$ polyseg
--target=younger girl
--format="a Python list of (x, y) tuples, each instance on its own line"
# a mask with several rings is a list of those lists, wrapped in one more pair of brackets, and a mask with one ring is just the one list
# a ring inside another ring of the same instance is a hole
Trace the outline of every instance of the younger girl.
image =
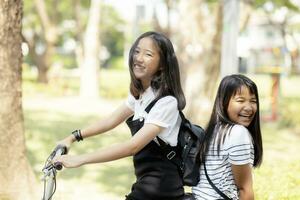
[[(131, 193), (126, 196), (126, 200), (174, 200), (181, 199), (184, 193), (182, 181), (178, 170), (176, 166), (164, 157), (161, 149), (156, 140), (156, 136), (172, 146), (176, 146), (178, 133), (181, 121), (179, 113), (185, 106), (185, 98), (180, 83), (179, 66), (172, 44), (169, 39), (160, 33), (152, 32), (146, 32), (137, 39), (131, 48), (129, 56), (129, 69), (131, 77), (130, 89), (130, 93), (126, 102), (114, 111), (111, 115), (95, 124), (84, 129), (75, 131), (59, 143), (69, 147), (73, 142), (108, 131), (115, 127), (127, 119), (127, 123), (132, 133), (133, 137), (128, 141), (105, 148), (95, 152), (76, 156), (66, 155), (60, 157), (54, 162), (61, 162), (66, 167), (78, 167), (85, 164), (106, 162), (122, 158), (129, 156), (133, 156), (136, 177), (137, 181), (133, 184)], [(159, 99), (155, 104), (150, 111), (145, 111), (148, 105), (155, 99)]]
[(259, 103), (257, 87), (253, 81), (243, 75), (231, 75), (223, 78), (219, 86), (212, 113), (206, 132), (204, 143), (202, 150), (202, 160), (204, 161), (200, 168), (200, 180), (197, 186), (193, 187), (192, 191), (196, 199), (254, 199), (252, 183), (252, 166), (256, 167), (261, 164), (263, 151), (260, 126), (259, 107)]

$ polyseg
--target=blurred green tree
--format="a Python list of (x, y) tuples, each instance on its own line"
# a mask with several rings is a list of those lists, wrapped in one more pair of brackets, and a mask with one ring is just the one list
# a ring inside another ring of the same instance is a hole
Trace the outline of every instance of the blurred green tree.
[[(297, 72), (297, 70), (299, 74), (297, 63), (298, 58), (299, 60), (299, 49), (300, 47), (295, 36), (299, 32), (300, 22), (294, 20), (295, 16), (299, 14), (299, 8), (295, 2), (290, 0), (277, 0), (273, 1), (267, 0), (243, 0), (244, 4), (249, 6), (250, 9), (247, 9), (247, 11), (242, 13), (245, 19), (241, 28), (239, 32), (244, 32), (246, 29), (251, 16), (255, 11), (260, 10), (264, 12), (267, 19), (268, 23), (267, 25), (272, 26), (274, 30), (278, 30), (281, 36), (283, 42), (282, 46), (285, 54), (286, 52), (290, 58), (291, 64), (291, 73)], [(288, 45), (288, 40), (292, 41), (293, 45)], [(281, 18), (282, 19), (278, 20), (278, 13), (280, 13)]]
[(23, 20), (26, 28), (27, 23), (31, 30), (27, 30), (23, 33), (23, 37), (24, 41), (28, 44), (29, 49), (29, 53), (31, 57), (31, 61), (35, 64), (38, 70), (38, 81), (40, 82), (47, 83), (48, 81), (47, 73), (49, 68), (52, 64), (53, 58), (55, 51), (55, 46), (57, 45), (59, 38), (59, 33), (58, 24), (61, 20), (61, 14), (59, 13), (59, 9), (55, 9), (58, 5), (58, 1), (53, 1), (35, 0), (26, 2), (25, 7), (25, 14), (30, 13), (38, 13)]
[[(29, 54), (25, 57), (25, 61), (32, 65), (36, 66), (38, 70), (38, 81), (46, 83), (48, 82), (48, 70), (56, 63), (58, 63), (64, 67), (73, 68), (77, 66), (81, 66), (83, 57), (83, 39), (85, 31), (87, 25), (90, 1), (80, 0), (67, 1), (49, 0), (42, 1), (40, 0), (27, 0), (24, 6), (23, 29), (23, 41), (26, 42), (29, 48)], [(100, 31), (101, 49), (104, 48), (108, 53), (106, 57), (101, 60), (104, 66), (111, 67), (111, 63), (122, 55), (124, 49), (123, 45), (124, 39), (123, 26), (124, 22), (118, 14), (112, 7), (102, 3), (101, 21), (98, 26), (103, 27)], [(51, 36), (52, 40), (50, 39), (46, 40), (46, 35)], [(52, 28), (45, 29), (44, 27), (48, 27), (50, 23)], [(43, 17), (38, 13), (43, 13)], [(42, 21), (45, 17), (46, 20)]]
[(124, 31), (125, 27), (124, 26), (125, 22), (119, 15), (114, 8), (108, 5), (102, 5), (102, 15), (100, 21), (101, 30), (100, 31), (100, 37), (102, 42), (102, 46), (106, 48), (109, 53), (108, 57), (102, 60), (102, 67), (107, 68), (117, 68), (121, 66), (114, 66), (114, 60), (120, 59), (123, 55), (124, 51), (124, 46), (125, 40)]

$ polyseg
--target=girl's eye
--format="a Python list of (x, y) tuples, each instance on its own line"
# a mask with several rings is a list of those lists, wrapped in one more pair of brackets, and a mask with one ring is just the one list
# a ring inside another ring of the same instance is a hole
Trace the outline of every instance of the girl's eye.
[(146, 54), (147, 56), (152, 57), (152, 54)]
[(243, 101), (244, 103), (244, 99), (239, 98), (235, 100), (237, 101), (236, 102), (242, 103)]

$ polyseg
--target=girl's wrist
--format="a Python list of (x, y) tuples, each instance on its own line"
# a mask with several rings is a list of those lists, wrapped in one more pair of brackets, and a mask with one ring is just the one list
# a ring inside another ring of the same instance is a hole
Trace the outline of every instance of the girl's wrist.
[(82, 155), (78, 155), (79, 166), (81, 166), (87, 163), (88, 163), (87, 158), (87, 156)]
[(77, 142), (79, 142), (83, 140), (83, 138), (81, 134), (81, 130), (79, 129), (75, 130), (72, 132), (72, 134)]
[(67, 137), (69, 138), (67, 138), (70, 143), (71, 144), (75, 142), (76, 140), (75, 136), (72, 134)]

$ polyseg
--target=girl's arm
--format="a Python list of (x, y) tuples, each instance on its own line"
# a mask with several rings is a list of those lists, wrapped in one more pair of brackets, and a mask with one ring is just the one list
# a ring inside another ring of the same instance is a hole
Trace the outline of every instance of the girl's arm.
[(254, 199), (254, 195), (252, 181), (252, 167), (248, 164), (244, 164), (246, 165), (232, 165), (232, 169), (235, 182), (235, 183), (237, 186), (239, 192), (239, 196), (240, 200), (252, 200)]
[[(81, 130), (81, 134), (83, 138), (85, 138), (93, 136), (107, 131), (112, 129), (124, 121), (130, 116), (134, 113), (133, 112), (125, 103), (120, 106), (111, 114), (107, 117), (103, 119), (102, 119), (95, 123)], [(58, 143), (67, 146), (67, 148), (75, 141), (76, 141), (75, 137), (71, 134), (70, 135)]]
[(122, 143), (113, 145), (95, 152), (79, 155), (78, 156), (64, 155), (56, 159), (54, 162), (61, 162), (66, 168), (78, 167), (85, 164), (94, 163), (99, 163), (106, 162), (134, 155), (140, 151), (144, 147), (156, 136), (164, 129), (159, 126), (152, 124), (145, 124), (131, 139)]
[(97, 122), (81, 130), (81, 134), (83, 138), (85, 138), (96, 135), (102, 133), (103, 133), (114, 128), (121, 123), (126, 120), (129, 116), (133, 115), (133, 111), (124, 104), (126, 103), (124, 103), (115, 110), (112, 114), (105, 118), (100, 120)]

